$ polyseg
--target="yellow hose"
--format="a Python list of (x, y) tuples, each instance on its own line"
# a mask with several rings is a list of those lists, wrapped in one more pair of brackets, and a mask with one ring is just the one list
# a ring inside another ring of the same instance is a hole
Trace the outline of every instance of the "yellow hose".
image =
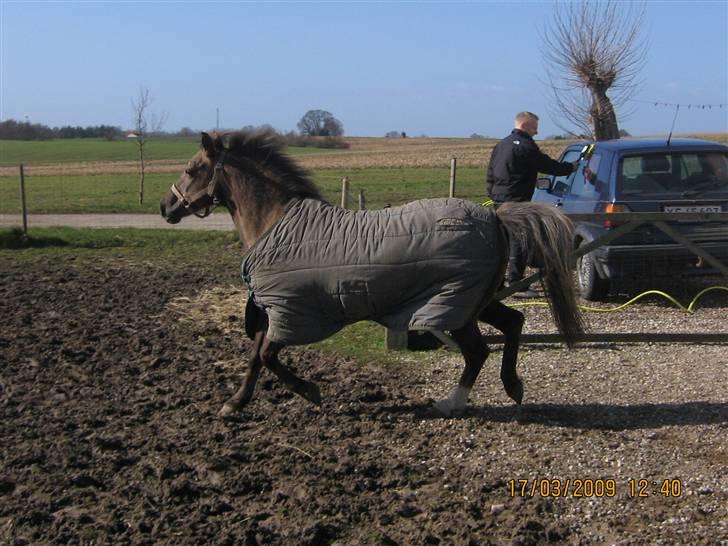
[[(605, 313), (618, 311), (630, 305), (640, 299), (648, 295), (655, 294), (662, 296), (672, 302), (680, 309), (688, 313), (692, 313), (696, 302), (706, 293), (712, 290), (721, 290), (728, 291), (728, 287), (724, 286), (712, 286), (702, 290), (695, 296), (687, 307), (683, 305), (673, 297), (666, 293), (658, 290), (650, 290), (642, 293), (634, 297), (625, 303), (613, 308), (605, 309), (579, 305), (579, 308), (586, 311)], [(538, 305), (549, 305), (544, 301), (537, 301), (533, 302), (523, 302), (510, 304), (507, 306), (512, 307)]]

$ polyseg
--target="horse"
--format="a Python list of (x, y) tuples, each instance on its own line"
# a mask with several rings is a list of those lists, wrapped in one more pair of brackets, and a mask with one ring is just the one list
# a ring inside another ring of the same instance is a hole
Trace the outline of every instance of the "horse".
[(478, 321), (490, 324), (505, 335), (500, 374), (506, 394), (519, 405), (525, 392), (516, 368), (524, 315), (493, 298), (502, 285), (508, 257), (509, 237), (518, 237), (531, 261), (539, 266), (552, 314), (563, 341), (572, 348), (584, 331), (572, 280), (573, 224), (555, 208), (535, 203), (503, 203), (497, 209), (453, 198), (427, 199), (379, 210), (353, 211), (327, 204), (308, 174), (285, 153), (283, 144), (271, 132), (202, 133), (200, 148), (160, 202), (160, 215), (172, 225), (191, 215), (204, 218), (219, 204), (228, 209), (245, 250), (240, 271), (250, 293), (245, 311), (246, 333), (253, 341), (243, 385), (224, 404), (218, 414), (225, 418), (250, 402), (262, 367), (268, 368), (290, 390), (316, 405), (322, 404), (319, 386), (300, 378), (278, 360), (280, 351), (287, 345), (306, 344), (325, 339), (348, 324), (365, 319), (398, 329), (435, 329), (449, 332), (464, 357), (464, 370), (448, 397), (434, 403), (434, 410), (445, 417), (461, 414), (490, 350), (479, 331)]

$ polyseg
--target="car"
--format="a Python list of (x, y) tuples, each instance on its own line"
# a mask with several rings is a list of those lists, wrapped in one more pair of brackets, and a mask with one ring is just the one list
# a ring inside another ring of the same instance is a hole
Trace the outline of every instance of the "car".
[[(616, 212), (728, 212), (728, 147), (719, 143), (700, 139), (641, 138), (583, 142), (569, 145), (560, 156), (561, 161), (580, 161), (578, 169), (568, 176), (554, 176), (539, 179), (532, 201), (551, 203), (569, 214)], [(615, 279), (651, 278), (717, 274), (718, 270), (652, 224), (647, 223), (579, 257), (576, 264), (578, 288), (582, 298), (594, 301), (605, 299)], [(693, 221), (677, 220), (666, 222), (670, 227), (724, 264), (728, 264), (728, 223), (721, 221)], [(575, 247), (579, 248), (603, 236), (618, 225), (614, 220), (575, 221)]]

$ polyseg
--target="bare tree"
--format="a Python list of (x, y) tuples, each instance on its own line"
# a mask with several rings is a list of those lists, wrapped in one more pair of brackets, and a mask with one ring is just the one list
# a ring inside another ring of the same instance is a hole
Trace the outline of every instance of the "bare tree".
[[(646, 42), (640, 38), (639, 33), (643, 24), (645, 11), (643, 4), (638, 5), (613, 2), (586, 2), (556, 3), (554, 16), (542, 39), (548, 77), (555, 100), (554, 119), (561, 119), (578, 127), (578, 132), (600, 140), (620, 138), (616, 110), (622, 108), (639, 86), (638, 77), (646, 59)], [(556, 124), (566, 132), (572, 132), (566, 125)]]
[(138, 148), (139, 156), (139, 204), (143, 204), (145, 171), (145, 146), (149, 135), (160, 131), (166, 120), (167, 115), (165, 111), (158, 115), (154, 113), (150, 113), (149, 110), (153, 101), (148, 88), (141, 86), (137, 97), (131, 100), (134, 119), (134, 124), (135, 140)]

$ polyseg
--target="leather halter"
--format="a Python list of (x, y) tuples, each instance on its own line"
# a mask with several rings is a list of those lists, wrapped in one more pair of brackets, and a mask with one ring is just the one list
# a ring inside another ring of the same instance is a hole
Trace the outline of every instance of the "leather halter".
[[(177, 187), (176, 182), (172, 184), (171, 189), (172, 193), (176, 196), (180, 203), (193, 214), (199, 218), (204, 218), (208, 216), (220, 202), (219, 198), (215, 194), (217, 185), (219, 181), (219, 176), (225, 177), (224, 165), (224, 161), (227, 150), (222, 150), (220, 155), (214, 168), (213, 174), (207, 186), (191, 195), (181, 190)], [(208, 202), (204, 205), (196, 206), (203, 198)], [(206, 207), (204, 213), (198, 213), (202, 206)]]

